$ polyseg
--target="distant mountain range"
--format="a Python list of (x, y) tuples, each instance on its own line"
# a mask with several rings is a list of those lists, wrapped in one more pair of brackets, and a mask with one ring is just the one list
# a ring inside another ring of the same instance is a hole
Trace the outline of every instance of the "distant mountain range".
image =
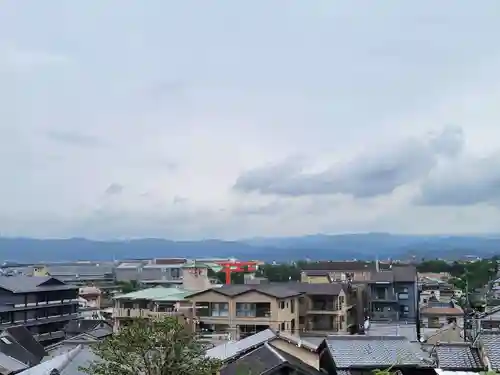
[(329, 235), (322, 234), (298, 237), (270, 238), (257, 238), (238, 241), (207, 240), (195, 241), (175, 241), (163, 239), (141, 239), (125, 241), (96, 241), (78, 238), (64, 239), (0, 238), (0, 261), (26, 262), (92, 260), (101, 261), (110, 260), (163, 257), (181, 257), (196, 258), (219, 257), (233, 257), (241, 259), (256, 259), (270, 262), (274, 261), (281, 262), (308, 258), (314, 260), (373, 259), (377, 258), (382, 259), (432, 259), (437, 258), (456, 259), (468, 256), (490, 257), (500, 253), (500, 235), (476, 236), (435, 236), (397, 235), (381, 233)]

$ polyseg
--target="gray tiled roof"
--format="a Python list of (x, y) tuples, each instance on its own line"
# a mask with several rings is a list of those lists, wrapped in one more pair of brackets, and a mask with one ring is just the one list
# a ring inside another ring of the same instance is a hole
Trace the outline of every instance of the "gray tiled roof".
[(472, 347), (466, 343), (453, 343), (451, 344), (440, 344), (434, 347), (434, 353), (436, 357), (438, 367), (442, 369), (457, 370), (469, 370), (480, 369), (484, 367), (479, 355), (477, 348)]
[(329, 336), (326, 342), (332, 357), (337, 367), (343, 369), (354, 367), (388, 367), (396, 364), (399, 366), (416, 366), (429, 367), (415, 352), (415, 350), (411, 343), (404, 337), (348, 336)]
[[(33, 276), (17, 275), (15, 276), (0, 276), (0, 288), (8, 290), (15, 293), (24, 293), (37, 291), (50, 290), (54, 290), (77, 289), (77, 287), (70, 285), (65, 284), (62, 282), (52, 277), (48, 276)], [(52, 279), (55, 280), (53, 284), (49, 285), (42, 285)], [(59, 283), (58, 285), (57, 280)]]
[(492, 368), (496, 371), (500, 370), (500, 332), (490, 332), (484, 331), (480, 333), (479, 338), (478, 338), (483, 346), (486, 353), (490, 361)]

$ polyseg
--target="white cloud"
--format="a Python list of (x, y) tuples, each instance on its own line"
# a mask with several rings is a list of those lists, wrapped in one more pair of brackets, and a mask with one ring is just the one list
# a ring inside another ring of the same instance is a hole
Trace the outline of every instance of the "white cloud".
[[(328, 0), (315, 7), (307, 2), (291, 3), (284, 12), (280, 1), (269, 1), (263, 9), (260, 4), (217, 1), (200, 10), (198, 2), (188, 0), (173, 4), (158, 2), (146, 8), (134, 3), (71, 2), (64, 7), (31, 4), (29, 9), (17, 1), (0, 5), (0, 34), (9, 38), (9, 46), (29, 46), (34, 48), (2, 49), (0, 65), (21, 66), (20, 75), (0, 69), (0, 168), (2, 175), (0, 198), (2, 233), (12, 235), (113, 237), (162, 236), (178, 238), (227, 237), (357, 231), (428, 232), (463, 232), (492, 231), (500, 220), (495, 193), (484, 186), (494, 186), (493, 169), (480, 160), (496, 160), (500, 138), (498, 104), (500, 97), (499, 53), (494, 47), (500, 27), (495, 16), (497, 1), (484, 1), (481, 8), (465, 2), (423, 2), (371, 7), (354, 2), (333, 6)], [(245, 172), (289, 160), (288, 171), (277, 169), (259, 182), (283, 187), (287, 183), (288, 194), (275, 190), (263, 195), (257, 184), (236, 192), (232, 186)], [(304, 194), (296, 193), (305, 180), (289, 180), (298, 159), (313, 177), (331, 167), (336, 179), (322, 180), (329, 189), (310, 189)], [(439, 134), (449, 124), (460, 130), (429, 141), (430, 133)], [(380, 162), (385, 166), (377, 172), (401, 170), (400, 174), (375, 175), (369, 171)], [(488, 198), (466, 200), (466, 188)], [(437, 205), (436, 196), (446, 197), (448, 206)], [(61, 69), (71, 61), (76, 69)]]

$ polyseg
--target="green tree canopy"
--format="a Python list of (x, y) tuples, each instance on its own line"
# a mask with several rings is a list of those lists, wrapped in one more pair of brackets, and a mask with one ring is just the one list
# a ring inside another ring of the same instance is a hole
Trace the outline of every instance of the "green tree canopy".
[(98, 359), (80, 370), (90, 375), (135, 375), (139, 374), (152, 375), (211, 375), (217, 372), (222, 365), (219, 361), (205, 357), (205, 349), (192, 332), (191, 332), (175, 318), (167, 318), (163, 320), (136, 319), (131, 326), (126, 326), (117, 333), (94, 346), (92, 350)]

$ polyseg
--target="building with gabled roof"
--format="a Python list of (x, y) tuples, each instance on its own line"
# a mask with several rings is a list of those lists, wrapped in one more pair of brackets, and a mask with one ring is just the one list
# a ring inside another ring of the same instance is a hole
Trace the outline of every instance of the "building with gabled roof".
[(26, 327), (37, 341), (49, 343), (64, 338), (63, 327), (70, 321), (77, 318), (78, 302), (78, 287), (66, 284), (60, 280), (50, 276), (33, 276), (18, 275), (14, 276), (0, 276), (0, 330), (21, 325)]

